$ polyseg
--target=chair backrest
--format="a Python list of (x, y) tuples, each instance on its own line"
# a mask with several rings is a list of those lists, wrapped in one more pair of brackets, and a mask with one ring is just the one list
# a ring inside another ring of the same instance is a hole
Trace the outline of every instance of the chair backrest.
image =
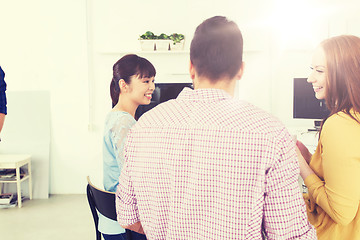
[[(87, 196), (89, 204), (93, 217), (95, 225), (96, 237), (97, 240), (101, 240), (101, 234), (98, 230), (98, 219), (99, 219), (97, 211), (98, 211), (103, 215), (113, 220), (117, 220), (116, 214), (115, 199), (115, 193), (102, 190), (94, 186), (91, 182), (89, 176), (86, 177), (88, 182), (87, 187)], [(146, 240), (146, 235), (141, 235), (130, 230), (126, 229), (126, 240), (138, 239), (138, 240), (142, 239)]]
[(101, 234), (98, 229), (98, 225), (99, 219), (97, 211), (95, 205), (94, 199), (91, 192), (89, 183), (88, 185), (87, 183), (87, 197), (88, 201), (92, 214), (95, 226), (96, 240), (101, 240)]
[(90, 197), (93, 201), (96, 209), (103, 215), (111, 219), (116, 221), (117, 220), (115, 203), (115, 193), (103, 190), (100, 189), (94, 186), (91, 182), (89, 176), (87, 178), (89, 191), (88, 198)]
[(87, 176), (87, 182), (88, 180), (87, 189), (87, 196), (89, 204), (92, 214), (95, 226), (96, 240), (101, 240), (101, 234), (98, 229), (99, 216), (98, 215), (97, 211), (98, 211), (105, 216), (114, 220), (116, 220), (115, 196), (115, 194), (110, 192), (109, 192), (96, 188), (91, 182), (89, 176)]

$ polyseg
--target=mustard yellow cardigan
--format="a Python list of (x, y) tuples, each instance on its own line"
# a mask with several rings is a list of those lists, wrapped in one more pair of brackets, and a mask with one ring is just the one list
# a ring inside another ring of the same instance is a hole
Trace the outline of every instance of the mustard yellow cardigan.
[[(326, 120), (322, 130), (317, 148), (310, 162), (310, 166), (315, 173), (307, 177), (304, 182), (308, 188), (308, 195), (304, 195), (305, 200), (307, 207), (308, 217), (311, 224), (316, 228), (318, 239), (323, 240), (360, 240), (360, 209), (359, 205), (360, 197), (360, 124), (351, 118), (346, 114), (341, 112), (333, 115)], [(360, 119), (358, 112), (357, 118)]]

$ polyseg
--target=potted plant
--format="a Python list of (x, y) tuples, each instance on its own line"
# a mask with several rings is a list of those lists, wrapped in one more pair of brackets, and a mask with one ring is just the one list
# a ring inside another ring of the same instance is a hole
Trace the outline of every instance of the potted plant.
[(174, 42), (173, 43), (171, 46), (171, 50), (183, 50), (184, 46), (184, 40), (185, 38), (183, 34), (174, 33), (170, 35), (170, 39)]
[(166, 51), (170, 50), (170, 46), (172, 42), (167, 34), (163, 33), (161, 33), (158, 37), (157, 35), (156, 46), (156, 50), (162, 51)]
[(140, 41), (142, 51), (143, 50), (152, 51), (158, 50), (159, 51), (178, 50), (182, 50), (184, 47), (184, 35), (182, 34), (174, 33), (170, 35), (164, 34), (166, 33), (162, 33), (158, 36), (153, 33), (154, 32), (148, 31), (138, 37)]
[(139, 41), (140, 41), (141, 49), (145, 51), (152, 51), (156, 50), (155, 41), (155, 40), (157, 36), (153, 33), (154, 32), (148, 31), (146, 32), (140, 36)]

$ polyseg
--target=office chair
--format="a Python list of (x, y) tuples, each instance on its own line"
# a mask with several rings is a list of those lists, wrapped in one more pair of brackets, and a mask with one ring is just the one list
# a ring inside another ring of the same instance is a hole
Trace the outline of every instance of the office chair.
[[(101, 232), (98, 231), (98, 223), (99, 219), (97, 211), (106, 217), (116, 221), (117, 220), (115, 202), (115, 193), (99, 189), (92, 184), (90, 180), (89, 176), (86, 177), (88, 182), (87, 187), (87, 197), (94, 221), (96, 234), (96, 240), (101, 240)], [(126, 236), (127, 240), (139, 239), (138, 234), (130, 230), (126, 229)], [(146, 239), (145, 234), (142, 239)]]
[(103, 190), (100, 189), (94, 186), (91, 182), (89, 176), (87, 176), (87, 182), (88, 180), (87, 189), (87, 197), (94, 221), (96, 234), (96, 240), (101, 240), (101, 232), (98, 231), (98, 225), (99, 217), (97, 211), (98, 211), (105, 216), (111, 219), (116, 221), (115, 195), (115, 193), (110, 192)]

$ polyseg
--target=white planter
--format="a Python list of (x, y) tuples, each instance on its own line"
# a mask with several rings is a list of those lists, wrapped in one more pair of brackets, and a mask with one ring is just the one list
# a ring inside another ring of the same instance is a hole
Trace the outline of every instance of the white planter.
[(172, 44), (172, 40), (164, 40), (158, 39), (158, 41), (157, 39), (155, 43), (156, 45), (156, 51), (169, 51), (170, 49), (170, 45)]
[(155, 40), (148, 39), (150, 40), (139, 40), (141, 48), (141, 50), (146, 51), (154, 51), (155, 49)]
[(180, 43), (173, 44), (173, 41), (170, 45), (171, 51), (179, 51), (184, 50), (184, 40), (181, 40)]

